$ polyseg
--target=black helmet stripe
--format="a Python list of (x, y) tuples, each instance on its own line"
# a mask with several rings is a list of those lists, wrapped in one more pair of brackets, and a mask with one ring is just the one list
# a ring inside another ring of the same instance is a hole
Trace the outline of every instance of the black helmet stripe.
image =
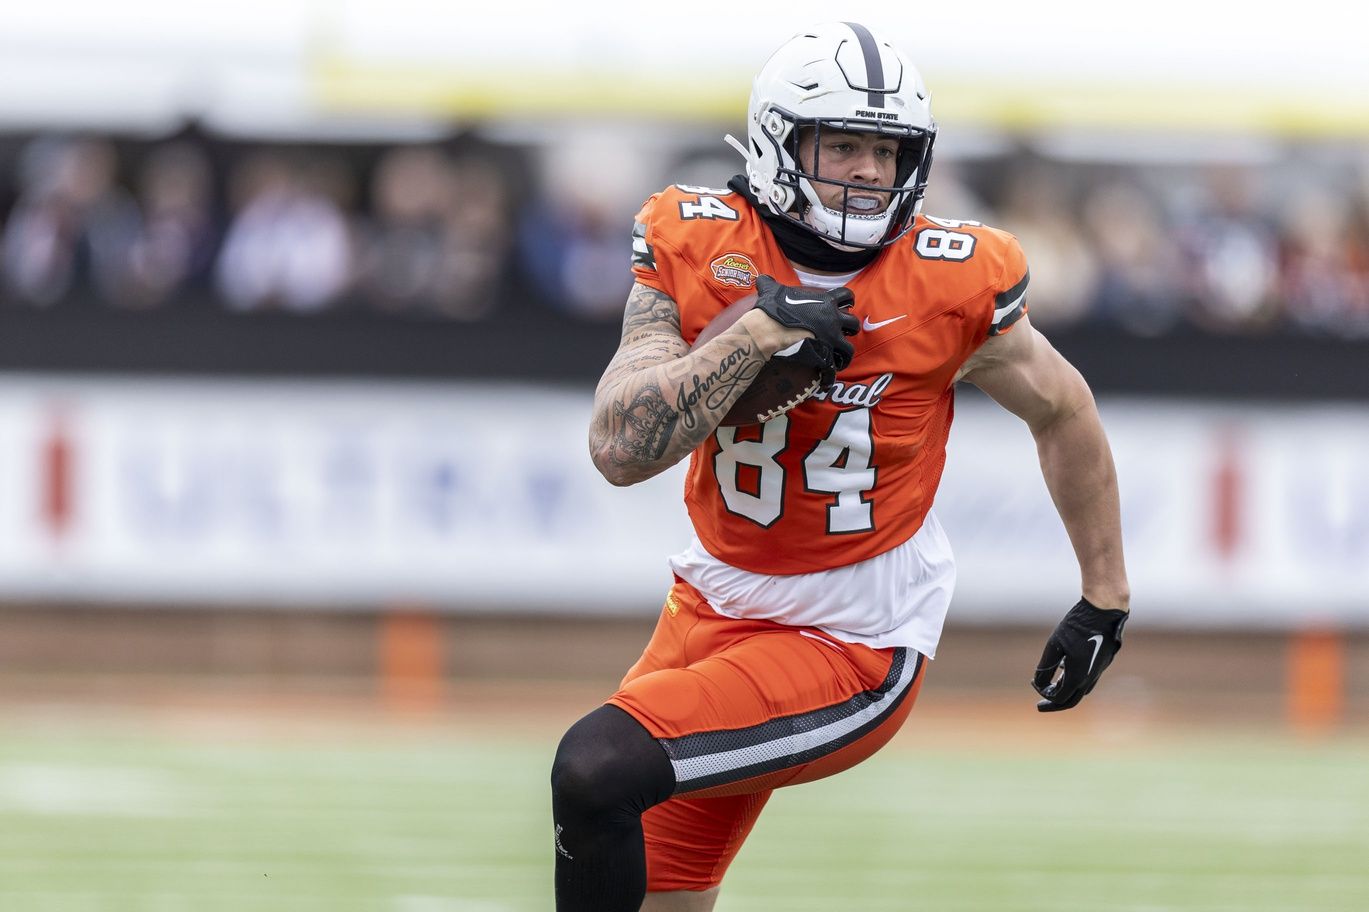
[(884, 104), (883, 90), (886, 86), (881, 55), (874, 37), (866, 27), (858, 23), (847, 22), (845, 23), (857, 37), (862, 51), (867, 75), (866, 84), (869, 106), (883, 108)]

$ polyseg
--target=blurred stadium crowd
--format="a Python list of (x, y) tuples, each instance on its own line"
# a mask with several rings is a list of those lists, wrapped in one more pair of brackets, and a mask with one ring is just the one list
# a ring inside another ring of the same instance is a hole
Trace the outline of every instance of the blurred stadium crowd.
[[(581, 133), (567, 143), (534, 136), (505, 138), (473, 132), (424, 143), (267, 143), (215, 137), (190, 129), (174, 137), (153, 140), (106, 136), (14, 135), (0, 138), (0, 308), (139, 310), (206, 307), (232, 312), (363, 312), (478, 322), (517, 302), (522, 313), (554, 310), (590, 321), (617, 321), (629, 285), (627, 236), (634, 210), (651, 191), (671, 182), (722, 186), (734, 165), (715, 151), (714, 131), (682, 132), (643, 150), (611, 134)], [(938, 159), (928, 197), (928, 213), (990, 222), (1019, 235), (1033, 263), (1033, 318), (1046, 329), (1092, 325), (1147, 337), (1188, 329), (1215, 334), (1287, 333), (1355, 339), (1369, 337), (1369, 162), (1346, 149), (1298, 147), (1219, 164), (1080, 159), (1046, 154), (1018, 142), (986, 154)]]

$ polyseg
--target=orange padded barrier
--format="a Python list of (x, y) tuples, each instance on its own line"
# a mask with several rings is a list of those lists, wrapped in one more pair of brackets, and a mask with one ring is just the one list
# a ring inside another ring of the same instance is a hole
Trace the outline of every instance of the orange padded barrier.
[(1290, 722), (1297, 732), (1314, 735), (1325, 733), (1339, 725), (1343, 717), (1345, 698), (1345, 653), (1343, 637), (1340, 632), (1327, 629), (1311, 629), (1293, 633), (1290, 641), (1288, 667), (1288, 705)]
[(405, 608), (388, 610), (381, 614), (379, 624), (379, 669), (381, 699), (388, 709), (405, 713), (435, 711), (440, 708), (443, 696), (443, 648), (440, 623), (436, 613), (422, 609)]

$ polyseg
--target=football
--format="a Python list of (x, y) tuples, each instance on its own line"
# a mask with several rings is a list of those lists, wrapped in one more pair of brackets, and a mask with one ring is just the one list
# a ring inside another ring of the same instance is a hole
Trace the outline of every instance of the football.
[[(733, 405), (720, 423), (725, 426), (738, 426), (762, 423), (790, 410), (817, 391), (820, 373), (817, 368), (792, 361), (781, 354), (772, 357)], [(692, 347), (697, 348), (732, 326), (745, 313), (753, 307), (757, 296), (753, 293), (731, 304), (711, 320), (699, 334)]]

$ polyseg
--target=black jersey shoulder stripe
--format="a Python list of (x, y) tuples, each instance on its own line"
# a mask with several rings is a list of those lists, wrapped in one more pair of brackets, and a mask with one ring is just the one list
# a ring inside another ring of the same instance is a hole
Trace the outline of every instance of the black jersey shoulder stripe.
[(1013, 287), (995, 296), (994, 303), (994, 311), (989, 330), (989, 336), (1001, 334), (1021, 318), (1027, 312), (1026, 294), (1029, 283), (1030, 275), (1029, 270)]
[(632, 266), (653, 270), (657, 269), (653, 249), (646, 239), (646, 225), (641, 222), (635, 222), (632, 233)]

